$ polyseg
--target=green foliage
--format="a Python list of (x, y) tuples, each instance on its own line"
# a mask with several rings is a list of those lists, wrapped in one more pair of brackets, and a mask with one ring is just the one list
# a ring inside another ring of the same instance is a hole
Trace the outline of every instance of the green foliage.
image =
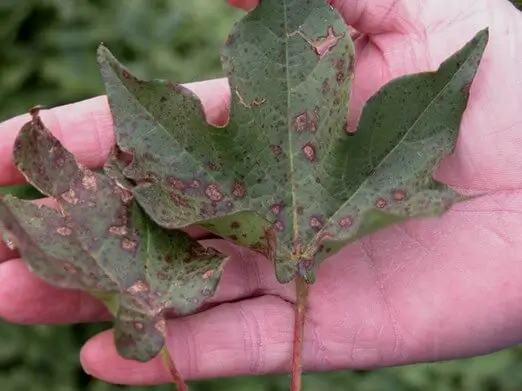
[[(121, 390), (136, 391), (172, 391), (172, 385), (149, 387), (122, 387), (111, 385), (90, 378), (82, 373), (78, 361), (78, 348), (87, 338), (109, 326), (107, 325), (42, 326), (24, 327), (0, 323), (1, 346), (0, 351), (0, 389), (7, 391), (113, 391)], [(483, 357), (437, 364), (424, 364), (370, 371), (338, 371), (326, 374), (309, 374), (304, 376), (304, 391), (440, 391), (514, 391), (522, 388), (522, 348), (508, 350)], [(221, 379), (211, 381), (189, 382), (192, 391), (286, 391), (288, 387), (288, 375), (262, 376)]]
[(226, 5), (224, 1), (193, 0), (189, 1), (175, 0), (2, 0), (0, 4), (0, 41), (2, 45), (0, 56), (0, 120), (26, 111), (37, 104), (54, 105), (68, 103), (103, 93), (103, 88), (96, 62), (95, 51), (100, 42), (119, 49), (115, 53), (143, 77), (163, 77), (187, 82), (200, 79), (202, 75), (209, 77), (220, 76), (218, 48), (226, 36), (232, 22), (241, 13)]
[[(22, 112), (37, 104), (53, 105), (71, 102), (104, 92), (93, 52), (101, 41), (115, 49), (115, 54), (141, 77), (162, 77), (174, 80), (188, 81), (208, 77), (220, 76), (218, 49), (238, 12), (233, 11), (220, 0), (73, 0), (1, 0), (0, 5), (0, 38), (3, 50), (0, 54), (0, 120)], [(91, 379), (81, 371), (78, 360), (79, 347), (87, 338), (110, 325), (39, 326), (23, 327), (0, 322), (0, 389), (8, 391), (115, 391), (122, 388)], [(512, 349), (484, 357), (438, 364), (427, 364), (371, 371), (345, 372), (305, 376), (304, 390), (358, 390), (366, 391), (423, 390), (444, 391), (462, 390), (485, 391), (493, 390), (508, 391), (522, 389), (522, 349)], [(241, 390), (270, 391), (287, 390), (288, 376), (265, 376), (261, 377), (226, 379), (192, 383), (192, 391), (218, 390), (237, 391)], [(156, 387), (122, 387), (134, 391), (150, 390), (155, 391), (172, 390), (172, 385)], [(35, 196), (34, 192), (21, 194), (22, 198)], [(28, 191), (17, 187), (2, 191)]]

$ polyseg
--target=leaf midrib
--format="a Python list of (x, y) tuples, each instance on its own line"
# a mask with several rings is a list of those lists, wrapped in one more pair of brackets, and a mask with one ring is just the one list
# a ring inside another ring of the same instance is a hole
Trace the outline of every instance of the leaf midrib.
[[(288, 39), (289, 39), (288, 28), (287, 1), (283, 0), (283, 16), (285, 27), (285, 71), (286, 77), (287, 99), (287, 127), (289, 155), (289, 165), (291, 189), (292, 207), (292, 225), (294, 238), (293, 243), (298, 243), (299, 232), (298, 225), (298, 220), (296, 196), (295, 172), (293, 144), (290, 113), (291, 104), (290, 91), (291, 91), (290, 86), (289, 64)], [(300, 253), (295, 255), (299, 257)], [(294, 251), (298, 249), (294, 249)]]

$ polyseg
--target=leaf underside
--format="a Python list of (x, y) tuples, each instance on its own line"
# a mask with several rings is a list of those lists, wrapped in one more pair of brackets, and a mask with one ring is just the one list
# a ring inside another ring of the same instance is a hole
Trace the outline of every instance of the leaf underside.
[(15, 142), (14, 158), (17, 166), (31, 184), (44, 194), (53, 198), (57, 207), (40, 206), (8, 195), (0, 200), (0, 224), (17, 247), (23, 259), (34, 273), (54, 286), (84, 290), (103, 300), (115, 316), (115, 342), (122, 357), (146, 362), (157, 355), (163, 346), (166, 331), (165, 322), (166, 315), (184, 315), (196, 311), (205, 299), (213, 294), (221, 274), (224, 256), (211, 248), (204, 248), (181, 231), (166, 231), (150, 220), (133, 199), (131, 193), (106, 176), (91, 171), (77, 163), (75, 159), (45, 127), (38, 116), (24, 126)]
[(104, 46), (99, 47), (98, 57), (114, 121), (118, 147), (133, 158), (122, 170), (138, 203), (157, 224), (169, 228), (179, 228), (198, 223), (217, 234), (254, 249), (275, 261), (278, 281), (288, 282), (298, 273), (309, 282), (314, 282), (316, 266), (347, 244), (384, 227), (415, 217), (437, 216), (466, 198), (433, 179), (433, 171), (442, 159), (453, 151), (470, 88), (488, 39), (488, 30), (483, 30), (435, 71), (402, 77), (389, 83), (367, 102), (355, 134), (346, 131), (350, 87), (353, 74), (354, 48), (344, 20), (323, 0), (266, 0), (236, 24), (222, 50), (222, 63), (231, 87), (230, 117), (226, 126), (216, 127), (206, 122), (201, 102), (193, 93), (181, 85), (162, 80), (140, 81), (120, 64)]

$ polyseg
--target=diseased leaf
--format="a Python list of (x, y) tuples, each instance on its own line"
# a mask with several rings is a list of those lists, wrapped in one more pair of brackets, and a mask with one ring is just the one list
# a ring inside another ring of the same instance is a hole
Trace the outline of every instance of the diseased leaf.
[(105, 163), (103, 169), (103, 173), (115, 182), (119, 186), (127, 190), (131, 191), (134, 186), (132, 182), (130, 181), (124, 176), (123, 171), (128, 163), (125, 159), (125, 155), (117, 146), (113, 146)]
[[(93, 172), (77, 163), (75, 159), (44, 126), (38, 116), (24, 126), (15, 142), (14, 158), (18, 167), (30, 182), (43, 193), (56, 199), (58, 210), (24, 201), (8, 195), (0, 201), (0, 223), (15, 243), (23, 258), (34, 272), (51, 284), (66, 288), (82, 289), (103, 300), (115, 315), (115, 337), (118, 350), (123, 357), (140, 361), (147, 361), (158, 354), (164, 345), (166, 315), (182, 316), (196, 311), (206, 299), (214, 293), (222, 271), (224, 256), (213, 249), (203, 247), (182, 231), (164, 231), (148, 218), (132, 198), (132, 194), (106, 176)], [(116, 165), (112, 172), (117, 173)]]
[[(124, 168), (124, 176), (136, 184), (132, 192), (147, 214), (162, 227), (179, 228), (198, 223), (221, 235), (275, 258), (277, 279), (282, 282), (290, 281), (298, 272), (307, 282), (313, 282), (315, 267), (346, 244), (386, 226), (414, 217), (436, 216), (465, 198), (433, 179), (432, 172), (442, 158), (452, 152), (473, 79), (488, 39), (488, 31), (484, 30), (440, 67), (438, 71), (402, 77), (383, 87), (366, 105), (356, 134), (346, 131), (347, 109), (354, 62), (353, 45), (344, 20), (323, 0), (265, 0), (234, 27), (222, 51), (223, 67), (229, 79), (232, 96), (228, 125), (218, 128), (206, 123), (201, 103), (195, 95), (181, 85), (159, 80), (139, 81), (102, 46), (99, 50), (99, 60), (114, 120), (119, 148), (132, 155), (132, 162)], [(247, 228), (254, 234), (244, 238), (240, 228), (236, 234), (228, 223)], [(225, 215), (227, 224), (220, 222)]]
[(7, 195), (0, 202), (0, 221), (12, 240), (16, 242), (17, 247), (33, 272), (48, 282), (56, 286), (75, 289), (82, 289), (104, 293), (112, 293), (117, 292), (118, 286), (79, 245), (63, 215), (54, 209), (42, 205), (38, 206), (36, 204)]

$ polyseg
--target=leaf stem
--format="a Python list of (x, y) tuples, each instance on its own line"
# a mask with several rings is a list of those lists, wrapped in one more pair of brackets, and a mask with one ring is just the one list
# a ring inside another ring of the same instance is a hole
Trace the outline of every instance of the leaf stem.
[(173, 380), (173, 382), (176, 386), (178, 391), (188, 391), (188, 387), (181, 375), (177, 369), (168, 351), (168, 349), (164, 346), (161, 352), (162, 357), (165, 365), (169, 371)]
[(294, 330), (293, 351), (292, 358), (291, 391), (301, 391), (302, 366), (303, 366), (302, 360), (304, 333), (304, 329), (308, 298), (309, 286), (303, 278), (302, 276), (298, 275), (295, 280), (296, 288), (295, 320)]

